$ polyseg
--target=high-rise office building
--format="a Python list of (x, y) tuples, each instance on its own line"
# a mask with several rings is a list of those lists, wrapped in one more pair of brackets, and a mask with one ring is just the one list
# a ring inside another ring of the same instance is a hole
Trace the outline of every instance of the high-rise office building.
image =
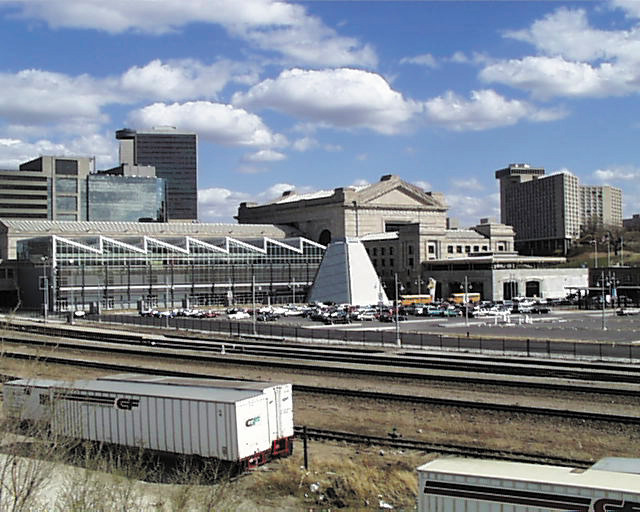
[(141, 165), (155, 166), (156, 177), (165, 179), (167, 192), (167, 220), (172, 221), (197, 220), (197, 136), (193, 133), (180, 132), (171, 127), (159, 127), (147, 132), (142, 132), (126, 129), (116, 131), (116, 137), (120, 142), (120, 164)]
[(0, 218), (42, 219), (66, 221), (137, 221), (141, 219), (148, 221), (165, 222), (165, 180), (156, 177), (154, 167), (121, 166), (105, 171), (93, 172), (93, 159), (88, 157), (72, 157), (42, 156), (20, 165), (18, 170), (0, 170)]
[(590, 227), (622, 226), (622, 193), (620, 189), (608, 186), (591, 186), (581, 185), (578, 178), (569, 172), (557, 173), (545, 176), (544, 168), (534, 168), (527, 164), (511, 164), (507, 167), (496, 171), (495, 176), (500, 182), (501, 218), (502, 223), (512, 226), (515, 231), (515, 245), (517, 250), (525, 254), (539, 254), (566, 253), (571, 244), (580, 237), (581, 231)]
[(614, 226), (618, 227), (623, 225), (622, 218), (622, 192), (619, 188), (608, 186), (591, 186), (585, 185), (580, 187), (580, 206), (582, 219), (585, 227), (599, 227)]
[(85, 187), (86, 179), (91, 170), (93, 159), (86, 157), (72, 157), (42, 156), (19, 165), (19, 170), (0, 170), (0, 217), (42, 219), (74, 221), (86, 220), (86, 205)]

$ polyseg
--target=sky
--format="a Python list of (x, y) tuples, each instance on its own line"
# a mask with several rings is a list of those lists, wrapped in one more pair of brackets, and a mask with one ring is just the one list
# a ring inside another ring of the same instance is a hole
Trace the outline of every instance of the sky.
[(624, 218), (640, 211), (640, 0), (565, 1), (451, 0), (326, 0), (304, 1), (243, 0), (0, 0), (0, 168), (12, 169), (40, 155), (95, 156), (98, 170), (118, 164), (117, 128), (143, 130), (164, 124), (198, 134), (199, 220), (231, 223), (241, 201), (267, 202), (292, 189), (302, 193), (377, 182), (384, 174), (394, 174), (426, 190), (445, 193), (450, 217), (458, 219), (461, 227), (476, 225), (481, 217), (500, 218), (498, 185), (493, 172), (512, 163), (528, 163), (552, 173), (568, 171), (578, 176), (583, 184), (617, 186), (623, 190)]

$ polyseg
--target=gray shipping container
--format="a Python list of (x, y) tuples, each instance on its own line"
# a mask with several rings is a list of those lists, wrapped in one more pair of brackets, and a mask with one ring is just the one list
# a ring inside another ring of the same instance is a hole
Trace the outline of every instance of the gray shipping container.
[[(292, 438), (294, 434), (292, 385), (288, 383), (274, 383), (255, 381), (245, 381), (210, 378), (189, 378), (131, 373), (123, 373), (99, 377), (98, 380), (133, 382), (179, 386), (188, 386), (222, 389), (249, 390), (258, 391), (268, 396), (268, 404), (269, 410), (266, 420), (269, 424), (270, 441), (273, 445), (279, 441)], [(290, 446), (281, 446), (283, 452), (290, 451)]]
[(51, 425), (54, 433), (74, 438), (140, 448), (175, 454), (195, 455), (235, 462), (248, 461), (262, 453), (268, 453), (271, 449), (268, 421), (268, 397), (261, 392), (250, 390), (217, 389), (101, 380), (103, 381), (83, 381), (51, 388), (53, 408)]
[(50, 420), (50, 395), (49, 388), (55, 385), (60, 385), (61, 381), (57, 380), (39, 379), (20, 379), (18, 380), (10, 381), (3, 384), (3, 409), (5, 417), (21, 421), (26, 421), (34, 423), (48, 423)]
[(618, 512), (631, 512), (640, 511), (640, 474), (592, 469), (583, 470), (565, 467), (462, 458), (439, 458), (418, 468), (419, 481), (418, 512)]

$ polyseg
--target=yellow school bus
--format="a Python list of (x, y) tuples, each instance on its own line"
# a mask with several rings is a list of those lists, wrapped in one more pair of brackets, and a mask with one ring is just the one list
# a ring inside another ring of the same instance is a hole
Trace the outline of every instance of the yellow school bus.
[(480, 293), (454, 293), (449, 297), (448, 302), (458, 304), (463, 304), (465, 300), (465, 294), (467, 297), (467, 301), (473, 303), (477, 303), (481, 300)]
[(431, 295), (425, 294), (419, 295), (400, 295), (401, 305), (406, 306), (417, 304), (428, 304), (432, 302), (432, 298)]

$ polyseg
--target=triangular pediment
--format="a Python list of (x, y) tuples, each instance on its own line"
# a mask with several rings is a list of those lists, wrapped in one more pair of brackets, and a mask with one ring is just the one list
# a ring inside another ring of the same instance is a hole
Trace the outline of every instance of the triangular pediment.
[(368, 187), (361, 192), (358, 203), (363, 207), (367, 205), (374, 206), (391, 206), (418, 207), (422, 208), (429, 207), (436, 209), (445, 209), (448, 207), (429, 194), (419, 188), (401, 180), (396, 180), (393, 182), (380, 182)]

